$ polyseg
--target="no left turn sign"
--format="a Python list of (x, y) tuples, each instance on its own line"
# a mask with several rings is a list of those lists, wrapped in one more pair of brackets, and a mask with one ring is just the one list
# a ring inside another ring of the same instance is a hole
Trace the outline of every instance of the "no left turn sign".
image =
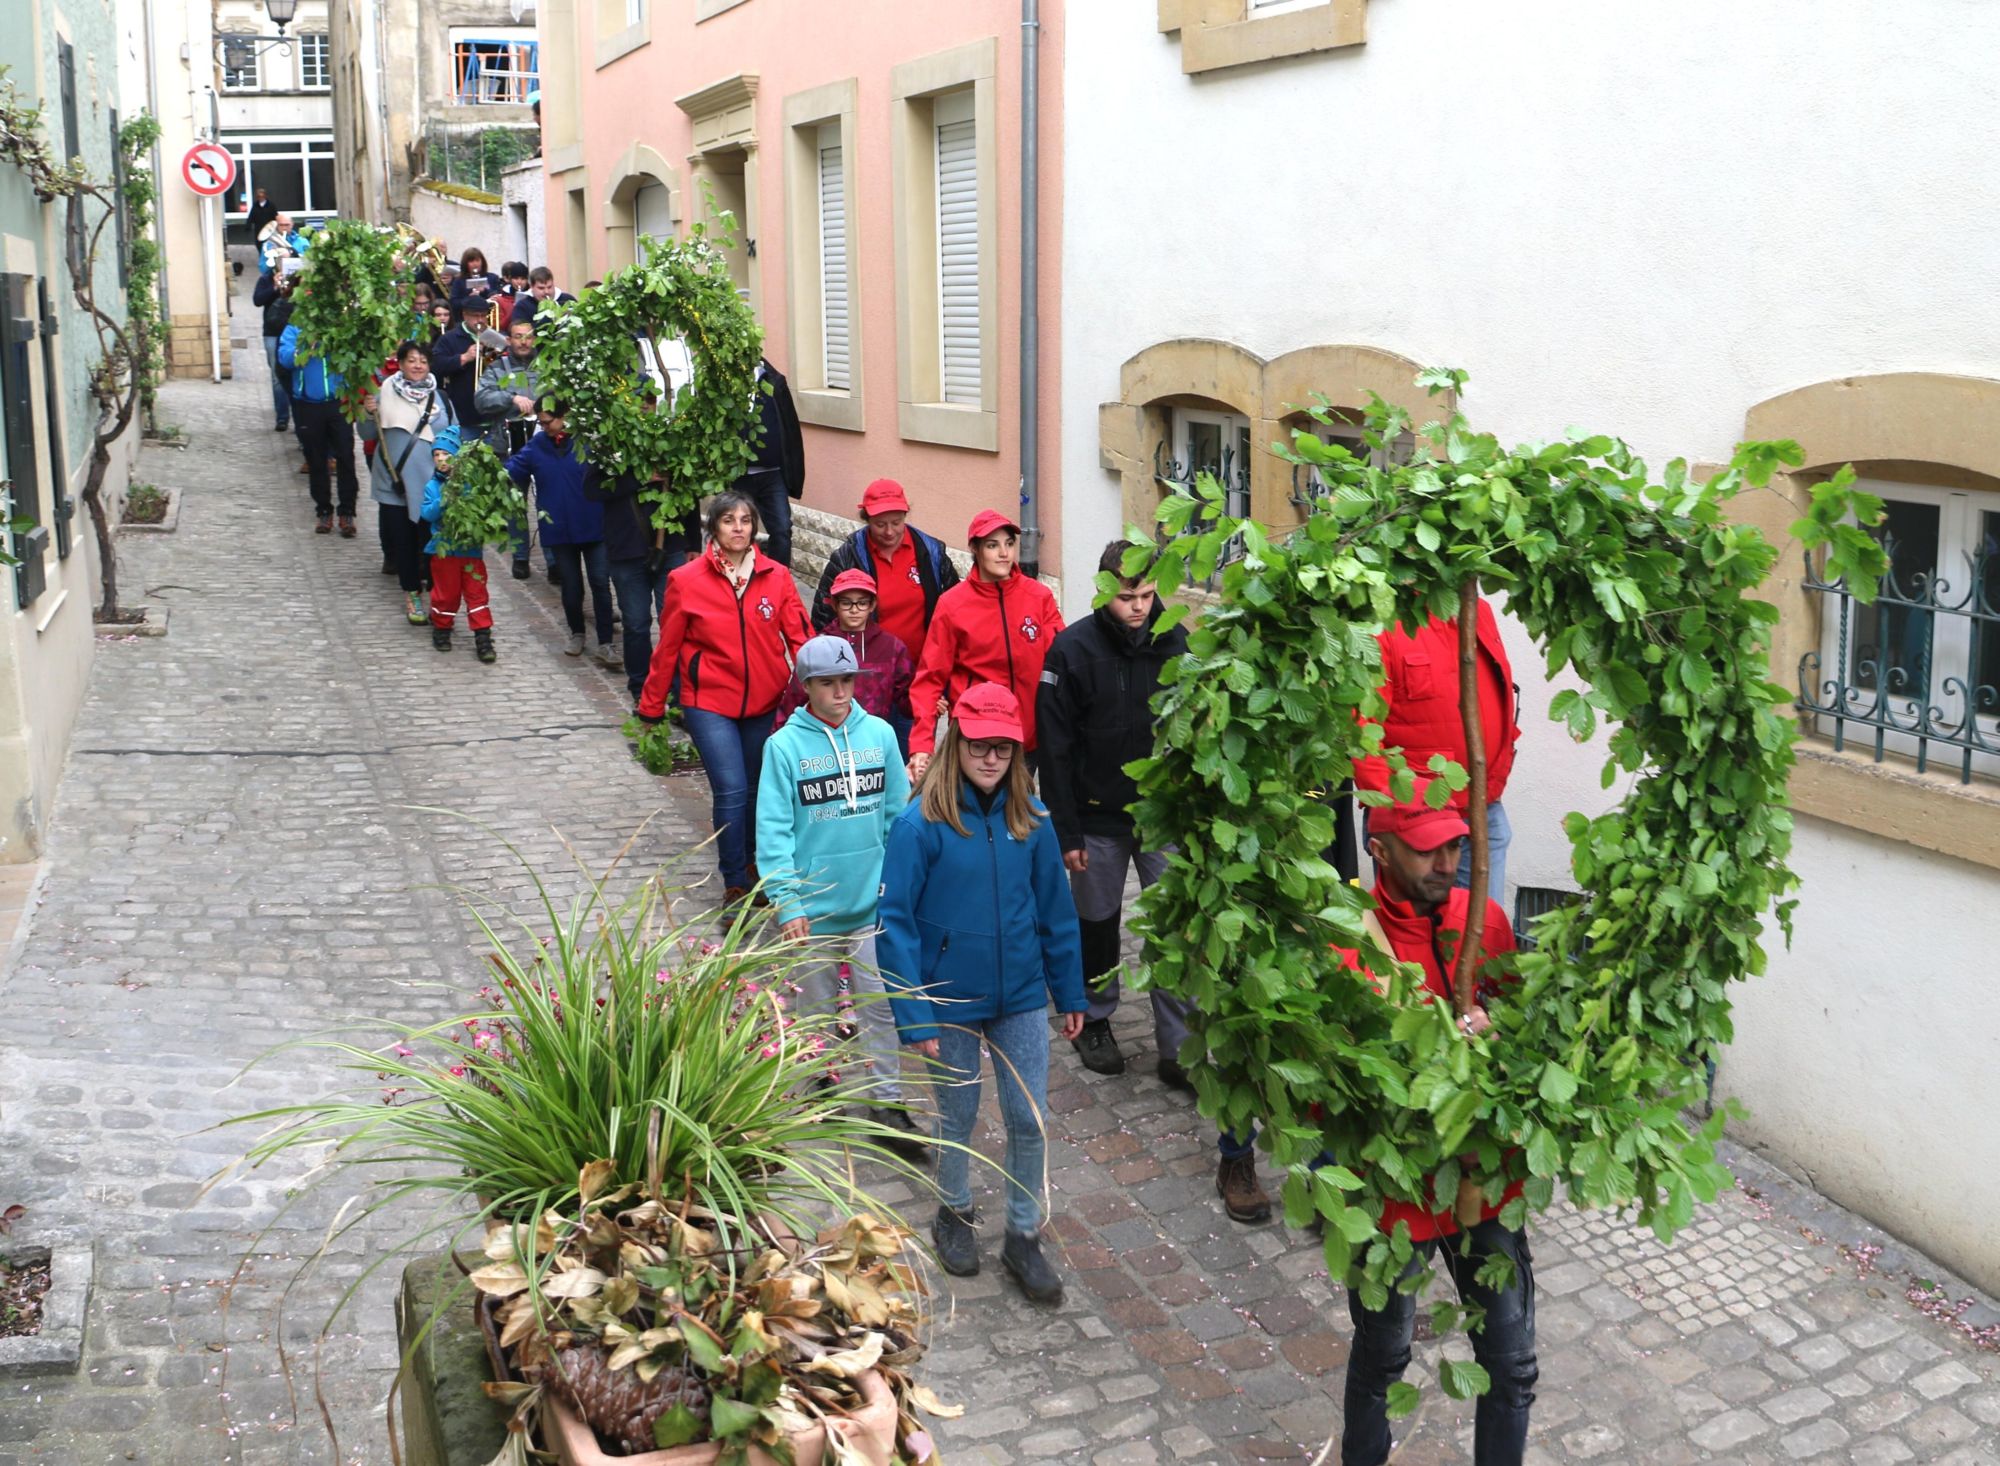
[(198, 142), (183, 157), (182, 170), (184, 181), (193, 192), (204, 197), (219, 196), (230, 188), (236, 177), (236, 164), (232, 155), (216, 142)]

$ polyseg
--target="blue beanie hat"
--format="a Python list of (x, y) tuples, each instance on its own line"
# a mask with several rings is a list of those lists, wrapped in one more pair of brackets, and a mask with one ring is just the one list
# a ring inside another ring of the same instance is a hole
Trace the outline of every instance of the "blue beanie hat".
[(433, 449), (454, 456), (461, 450), (461, 430), (456, 424), (449, 424), (435, 432)]

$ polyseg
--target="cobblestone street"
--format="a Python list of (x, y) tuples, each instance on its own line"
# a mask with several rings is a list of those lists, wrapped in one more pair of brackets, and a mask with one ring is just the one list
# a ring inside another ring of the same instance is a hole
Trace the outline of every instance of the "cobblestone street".
[[(370, 1271), (393, 1221), (363, 1223), (290, 1286), (329, 1229), (338, 1197), (285, 1205), (296, 1171), (250, 1174), (203, 1195), (200, 1184), (250, 1140), (227, 1116), (324, 1093), (339, 1080), (321, 1057), (241, 1068), (269, 1047), (367, 1015), (444, 1018), (479, 985), (478, 934), (451, 888), (526, 915), (535, 897), (509, 842), (567, 899), (644, 827), (626, 858), (636, 869), (670, 862), (707, 834), (701, 777), (651, 779), (626, 754), (623, 677), (564, 656), (553, 587), (495, 574), (498, 666), (435, 653), (383, 577), (365, 487), (360, 539), (317, 538), (292, 438), (270, 431), (266, 377), (254, 351), (238, 349), (235, 382), (172, 384), (161, 412), (191, 435), (185, 451), (148, 447), (135, 476), (184, 490), (178, 533), (122, 540), (127, 599), (173, 609), (168, 638), (102, 643), (58, 808), (39, 905), (0, 991), (0, 1201), (26, 1205), (25, 1237), (90, 1239), (97, 1269), (80, 1374), (0, 1382), (0, 1466), (386, 1461), (396, 1263)], [(1214, 1195), (1215, 1139), (1185, 1098), (1155, 1080), (1143, 1002), (1127, 1002), (1118, 1029), (1133, 1070), (1114, 1079), (1085, 1073), (1062, 1043), (1051, 1076), (1055, 1260), (1070, 1284), (1059, 1310), (1031, 1308), (1000, 1274), (997, 1194), (987, 1173), (980, 1277), (957, 1281), (932, 1343), (927, 1379), (969, 1412), (937, 1432), (951, 1464), (1312, 1461), (1337, 1428), (1348, 1310), (1308, 1234), (1227, 1222)], [(1918, 1462), (2000, 1466), (2000, 1358), (1905, 1299), (1912, 1278), (1938, 1278), (1954, 1301), (1970, 1291), (1756, 1159), (1731, 1152), (1744, 1187), (1704, 1211), (1671, 1250), (1617, 1219), (1560, 1209), (1533, 1229), (1542, 1369), (1530, 1462)], [(1472, 1411), (1428, 1387), (1398, 1463), (1469, 1461)], [(1436, 1345), (1420, 1342), (1412, 1380), (1430, 1387)], [(348, 1289), (354, 1295), (319, 1348), (320, 1326)], [(1965, 1319), (2000, 1323), (1983, 1301)]]

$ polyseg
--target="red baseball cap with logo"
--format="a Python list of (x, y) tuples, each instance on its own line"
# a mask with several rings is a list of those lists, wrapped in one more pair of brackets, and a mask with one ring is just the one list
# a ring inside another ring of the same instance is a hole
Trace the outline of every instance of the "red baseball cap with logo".
[(1441, 810), (1433, 810), (1419, 798), (1417, 801), (1368, 810), (1367, 827), (1370, 835), (1389, 834), (1397, 836), (1415, 852), (1428, 853), (1453, 840), (1469, 835), (1469, 825), (1460, 813), (1448, 806)]
[(848, 569), (837, 575), (828, 593), (828, 601), (835, 601), (846, 592), (853, 591), (863, 592), (872, 597), (879, 597), (878, 587), (873, 577), (861, 569)]
[(978, 740), (1006, 738), (1022, 743), (1025, 737), (1018, 700), (1010, 690), (996, 683), (987, 682), (974, 685), (961, 694), (952, 708), (952, 715), (963, 737)]
[(903, 487), (895, 480), (886, 477), (873, 480), (865, 489), (859, 507), (864, 517), (871, 517), (878, 514), (901, 511), (907, 513), (911, 508)]
[(975, 515), (968, 530), (968, 543), (973, 544), (1003, 529), (1012, 529), (1018, 534), (1020, 526), (997, 510), (985, 509)]

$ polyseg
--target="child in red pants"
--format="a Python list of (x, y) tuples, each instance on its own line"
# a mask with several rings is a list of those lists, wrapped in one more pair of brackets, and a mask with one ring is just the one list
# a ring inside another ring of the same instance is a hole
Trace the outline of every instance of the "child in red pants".
[(450, 652), (453, 630), (462, 598), (474, 636), (476, 655), (483, 664), (497, 661), (491, 630), (493, 624), (483, 547), (459, 548), (445, 544), (442, 531), (443, 487), (461, 442), (460, 430), (455, 423), (439, 430), (434, 437), (433, 456), (434, 472), (425, 489), (421, 510), (423, 519), (435, 527), (427, 547), (432, 584), (430, 611), (434, 647), (441, 652)]

